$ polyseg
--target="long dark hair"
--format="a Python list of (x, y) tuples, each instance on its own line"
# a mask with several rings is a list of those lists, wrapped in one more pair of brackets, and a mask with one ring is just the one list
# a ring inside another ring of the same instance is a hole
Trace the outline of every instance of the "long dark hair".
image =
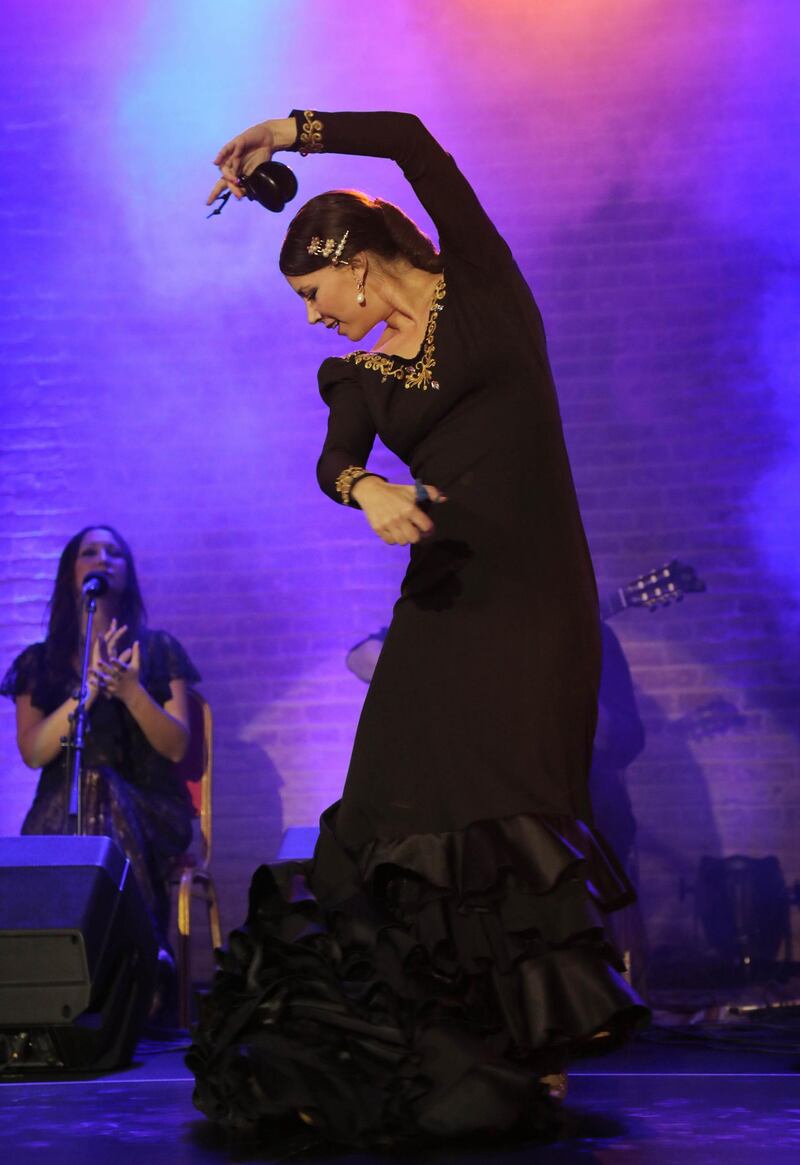
[(335, 190), (318, 195), (305, 204), (290, 223), (279, 257), (279, 268), (284, 275), (297, 276), (307, 275), (329, 264), (331, 258), (316, 254), (309, 254), (308, 247), (313, 237), (338, 243), (347, 231), (347, 240), (339, 256), (342, 261), (348, 261), (361, 251), (370, 251), (388, 260), (404, 258), (415, 267), (433, 273), (440, 273), (443, 268), (442, 259), (431, 241), (406, 214), (393, 204), (354, 190)]
[(139, 585), (132, 553), (127, 542), (114, 527), (106, 523), (94, 523), (83, 528), (68, 541), (61, 554), (53, 590), (49, 603), (49, 618), (45, 649), (48, 667), (57, 675), (70, 675), (73, 669), (73, 660), (80, 647), (81, 627), (81, 608), (75, 592), (75, 566), (82, 540), (90, 530), (101, 529), (109, 532), (122, 552), (127, 566), (126, 585), (119, 602), (118, 621), (128, 627), (127, 640), (132, 643), (146, 623), (146, 611)]

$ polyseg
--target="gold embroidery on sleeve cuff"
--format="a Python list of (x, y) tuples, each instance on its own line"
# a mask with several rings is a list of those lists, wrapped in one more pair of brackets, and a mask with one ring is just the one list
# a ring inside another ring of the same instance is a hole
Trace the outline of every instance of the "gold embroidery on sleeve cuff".
[(322, 121), (317, 118), (314, 111), (307, 110), (303, 112), (305, 118), (300, 135), (300, 145), (299, 152), (303, 157), (313, 152), (323, 152), (323, 136), (324, 126)]
[(363, 477), (370, 474), (364, 467), (356, 466), (350, 466), (341, 472), (335, 480), (335, 489), (340, 496), (341, 500), (344, 505), (350, 505), (350, 497), (351, 491), (355, 483)]

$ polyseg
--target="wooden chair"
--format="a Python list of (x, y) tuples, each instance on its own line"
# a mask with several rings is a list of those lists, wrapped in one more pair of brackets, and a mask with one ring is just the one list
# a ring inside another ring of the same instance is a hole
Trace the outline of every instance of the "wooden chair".
[(178, 884), (177, 928), (178, 932), (177, 954), (179, 989), (179, 1020), (181, 1027), (189, 1028), (191, 1008), (191, 910), (193, 898), (201, 898), (206, 904), (212, 949), (220, 948), (222, 939), (217, 894), (209, 868), (211, 852), (212, 830), (213, 719), (210, 705), (199, 692), (189, 688), (190, 744), (186, 756), (178, 767), (179, 775), (186, 781), (191, 795), (196, 817), (199, 821), (199, 837), (193, 848), (177, 860), (172, 880)]

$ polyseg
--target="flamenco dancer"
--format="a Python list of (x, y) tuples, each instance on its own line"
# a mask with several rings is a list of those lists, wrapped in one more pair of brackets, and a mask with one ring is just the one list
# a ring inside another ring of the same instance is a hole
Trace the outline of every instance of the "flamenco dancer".
[[(360, 511), (375, 534), (389, 545), (410, 545), (410, 563), (362, 713), (342, 799), (324, 813), (314, 859), (256, 871), (246, 925), (230, 936), (188, 1058), (197, 1078), (195, 1102), (211, 1119), (233, 1126), (261, 1127), (299, 1117), (329, 1142), (362, 1146), (406, 1145), (480, 1133), (535, 1135), (553, 1127), (553, 1081), (573, 1058), (614, 1048), (646, 1020), (647, 1010), (622, 977), (623, 964), (603, 932), (603, 914), (631, 902), (633, 889), (608, 846), (592, 831), (588, 781), (600, 669), (600, 642), (595, 582), (566, 452), (540, 313), (513, 257), (453, 160), (412, 114), (299, 112), (249, 128), (222, 148), (209, 204), (227, 190), (242, 198), (241, 178), (281, 149), (395, 159), (437, 227), (440, 250), (396, 206), (349, 189), (312, 198), (293, 219), (280, 254), (280, 269), (304, 303), (308, 322), (332, 329), (354, 345), (380, 326), (376, 345), (323, 361), (319, 388), (330, 412), (317, 478), (332, 500)], [(417, 485), (391, 483), (366, 468), (375, 434), (408, 465)]]

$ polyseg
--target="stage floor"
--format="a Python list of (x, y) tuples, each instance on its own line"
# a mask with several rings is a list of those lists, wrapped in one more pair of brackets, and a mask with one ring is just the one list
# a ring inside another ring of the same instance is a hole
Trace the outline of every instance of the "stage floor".
[(607, 1163), (617, 1161), (632, 1165), (780, 1165), (800, 1162), (800, 1048), (790, 1037), (767, 1051), (754, 1050), (769, 1040), (762, 1029), (746, 1041), (751, 1047), (722, 1048), (675, 1043), (676, 1034), (651, 1033), (621, 1053), (577, 1066), (571, 1075), (562, 1139), (556, 1143), (471, 1148), (463, 1146), (409, 1154), (324, 1153), (310, 1147), (303, 1129), (272, 1146), (229, 1142), (192, 1108), (192, 1079), (183, 1064), (182, 1046), (143, 1042), (132, 1068), (100, 1077), (50, 1080), (4, 1079), (0, 1084), (0, 1142), (3, 1162), (84, 1165), (217, 1165), (228, 1162), (333, 1162), (344, 1165), (374, 1161), (449, 1163)]

